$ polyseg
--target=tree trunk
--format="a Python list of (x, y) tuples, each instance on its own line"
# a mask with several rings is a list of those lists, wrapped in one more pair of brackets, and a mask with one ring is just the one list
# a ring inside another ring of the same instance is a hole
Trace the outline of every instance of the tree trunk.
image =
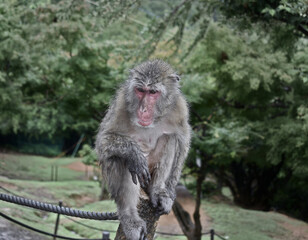
[(243, 159), (238, 162), (232, 162), (228, 170), (222, 168), (221, 171), (217, 172), (216, 177), (222, 179), (226, 185), (230, 188), (234, 199), (234, 203), (244, 208), (251, 209), (259, 210), (263, 210), (267, 211), (270, 207), (270, 202), (279, 185), (288, 182), (289, 178), (292, 174), (291, 170), (288, 175), (283, 178), (279, 178), (279, 174), (284, 166), (285, 157), (283, 155), (282, 160), (278, 164), (269, 166), (259, 166), (254, 163), (250, 163)]
[(194, 233), (194, 229), (195, 227), (189, 214), (181, 205), (177, 200), (175, 200), (173, 205), (172, 209), (183, 232), (186, 237), (190, 240), (195, 240)]
[(200, 217), (201, 196), (202, 194), (202, 184), (205, 178), (205, 174), (204, 173), (200, 173), (202, 174), (198, 175), (197, 182), (197, 187), (196, 185), (197, 190), (196, 195), (196, 203), (195, 210), (193, 216), (195, 224), (194, 233), (195, 239), (200, 240), (201, 240), (202, 234), (202, 227)]
[[(140, 200), (138, 206), (138, 212), (140, 217), (146, 222), (147, 230), (147, 236), (146, 236), (148, 240), (153, 240), (154, 238), (155, 233), (159, 216), (155, 216), (155, 211), (150, 202), (147, 196), (141, 195)], [(120, 223), (116, 235), (115, 240), (125, 240), (126, 238), (121, 225)]]
[(193, 216), (194, 222), (194, 224), (191, 218), (191, 217), (187, 211), (182, 207), (180, 203), (176, 200), (175, 201), (172, 208), (175, 215), (185, 236), (190, 240), (201, 240), (202, 236), (202, 227), (200, 219), (201, 193), (202, 195), (202, 184), (205, 178), (205, 174), (204, 171), (200, 171), (202, 172), (198, 175), (197, 182), (196, 191), (197, 189), (196, 200), (196, 204)]

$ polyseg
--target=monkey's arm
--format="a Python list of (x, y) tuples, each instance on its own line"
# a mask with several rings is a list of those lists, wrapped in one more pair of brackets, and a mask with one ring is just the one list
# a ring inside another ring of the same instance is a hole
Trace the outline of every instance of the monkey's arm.
[(140, 185), (145, 190), (150, 181), (150, 176), (148, 168), (147, 161), (144, 155), (137, 144), (133, 140), (128, 137), (112, 133), (100, 135), (97, 139), (96, 146), (96, 150), (98, 154), (99, 158), (100, 164), (104, 166), (104, 162), (109, 161), (116, 161), (123, 166), (127, 167), (131, 174), (133, 182), (137, 185), (137, 178), (138, 178)]

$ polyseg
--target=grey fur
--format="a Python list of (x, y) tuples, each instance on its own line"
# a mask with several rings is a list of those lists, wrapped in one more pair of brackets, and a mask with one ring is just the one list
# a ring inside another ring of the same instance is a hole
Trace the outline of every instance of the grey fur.
[[(137, 208), (141, 186), (149, 196), (153, 206), (159, 215), (170, 213), (175, 196), (175, 187), (179, 180), (183, 164), (189, 150), (191, 129), (188, 123), (189, 116), (187, 104), (180, 91), (178, 82), (180, 78), (175, 72), (170, 65), (160, 60), (153, 60), (142, 63), (130, 71), (129, 77), (119, 89), (109, 109), (100, 126), (96, 141), (96, 149), (104, 176), (108, 183), (109, 190), (117, 205), (119, 217), (128, 240), (145, 239), (146, 231), (146, 224), (138, 215)], [(137, 124), (137, 110), (139, 101), (135, 94), (135, 88), (144, 86), (162, 92), (156, 103), (154, 113), (154, 121), (150, 126), (144, 127)]]

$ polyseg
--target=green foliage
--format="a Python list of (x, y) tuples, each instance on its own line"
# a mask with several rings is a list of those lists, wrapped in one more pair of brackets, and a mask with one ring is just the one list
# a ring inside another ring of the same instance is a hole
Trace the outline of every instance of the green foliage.
[[(308, 87), (305, 77), (308, 58), (301, 53), (307, 50), (306, 40), (299, 40), (294, 47), (291, 56), (289, 49), (285, 48), (274, 49), (275, 41), (272, 41), (272, 32), (266, 34), (260, 25), (254, 23), (254, 28), (239, 32), (215, 23), (209, 26), (207, 36), (200, 43), (192, 53), (186, 65), (187, 71), (196, 77), (186, 80), (192, 83), (197, 77), (200, 81), (193, 88), (185, 88), (189, 84), (184, 82), (183, 90), (188, 92), (192, 104), (195, 133), (193, 140), (191, 157), (187, 163), (190, 168), (195, 167), (194, 162), (197, 157), (206, 163), (209, 172), (214, 172), (232, 188), (234, 195), (246, 194), (239, 189), (238, 181), (243, 177), (247, 177), (248, 189), (252, 188), (252, 183), (256, 181), (261, 183), (265, 178), (271, 179), (267, 186), (273, 194), (282, 182), (288, 180), (292, 174), (298, 174), (299, 169), (307, 169), (307, 149), (306, 94)], [(249, 194), (252, 199), (257, 197), (258, 191)], [(230, 173), (234, 179), (230, 181)], [(236, 172), (242, 172), (239, 176)]]
[(102, 18), (93, 16), (99, 9), (93, 9), (92, 5), (83, 1), (61, 1), (55, 4), (45, 3), (39, 6), (33, 7), (26, 5), (19, 5), (13, 1), (9, 3), (0, 3), (1, 21), (0, 27), (1, 31), (0, 63), (2, 67), (0, 73), (0, 89), (1, 100), (0, 104), (1, 114), (0, 118), (1, 126), (0, 130), (2, 134), (13, 132), (17, 133), (21, 132), (27, 134), (36, 136), (46, 134), (50, 137), (72, 131), (79, 132), (89, 132), (97, 128), (97, 123), (103, 115), (104, 111), (107, 107), (119, 79), (112, 76), (117, 73), (108, 64), (109, 54), (115, 48), (111, 43), (100, 41), (106, 25), (107, 17)]
[[(219, 193), (219, 189), (218, 188), (217, 183), (216, 183), (212, 181), (204, 181), (202, 184), (202, 196), (200, 197), (207, 198), (208, 198), (215, 194)], [(185, 185), (190, 192), (191, 193), (194, 195), (196, 195), (196, 182), (194, 181)]]
[(229, 0), (226, 5), (222, 6), (223, 10), (228, 17), (240, 16), (241, 20), (248, 18), (253, 21), (262, 21), (266, 24), (270, 23), (268, 26), (275, 21), (282, 22), (287, 24), (291, 26), (296, 32), (302, 36), (308, 37), (308, 22), (307, 24), (308, 9), (307, 0), (299, 0), (295, 1), (291, 0), (267, 0), (263, 1), (245, 0), (246, 1), (238, 0)]
[[(84, 133), (92, 137), (117, 86), (126, 76), (125, 71), (140, 59), (161, 56), (167, 57), (182, 74), (181, 86), (191, 106), (191, 122), (194, 131), (192, 145), (185, 171), (195, 176), (204, 172), (212, 174), (229, 186), (236, 202), (246, 207), (269, 209), (270, 204), (282, 206), (289, 203), (281, 190), (275, 197), (276, 190), (283, 185), (285, 191), (303, 191), (307, 169), (308, 147), (308, 107), (307, 103), (308, 79), (307, 5), (305, 0), (295, 1), (280, 0), (274, 1), (196, 1), (192, 0), (171, 2), (111, 1), (42, 1), (0, 1), (0, 134), (23, 134), (50, 138), (68, 136), (74, 133)], [(84, 145), (80, 153), (85, 159), (85, 164), (94, 165), (96, 158), (89, 145)], [(304, 184), (293, 184), (295, 179)], [(126, 17), (124, 22), (116, 20)]]

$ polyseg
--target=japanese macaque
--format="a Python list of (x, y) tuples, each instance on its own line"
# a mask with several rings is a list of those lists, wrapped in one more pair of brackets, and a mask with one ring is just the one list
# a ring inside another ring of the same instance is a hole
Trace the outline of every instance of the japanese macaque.
[(145, 223), (138, 215), (137, 208), (141, 187), (148, 196), (158, 215), (168, 214), (171, 210), (176, 195), (175, 188), (179, 180), (184, 160), (189, 150), (191, 129), (188, 122), (189, 116), (187, 104), (179, 88), (179, 77), (174, 71), (169, 64), (161, 60), (153, 60), (142, 63), (131, 70), (128, 78), (118, 90), (114, 99), (100, 126), (96, 141), (96, 149), (103, 173), (107, 180), (109, 190), (117, 205), (119, 219), (127, 239), (132, 240), (145, 240), (147, 232)]

